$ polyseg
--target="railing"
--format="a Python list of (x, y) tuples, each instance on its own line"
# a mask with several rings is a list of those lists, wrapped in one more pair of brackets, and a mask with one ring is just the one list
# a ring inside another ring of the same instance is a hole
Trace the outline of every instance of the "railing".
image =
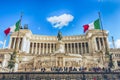
[(6, 72), (2, 73), (1, 71), (0, 76), (0, 80), (120, 80), (120, 72)]

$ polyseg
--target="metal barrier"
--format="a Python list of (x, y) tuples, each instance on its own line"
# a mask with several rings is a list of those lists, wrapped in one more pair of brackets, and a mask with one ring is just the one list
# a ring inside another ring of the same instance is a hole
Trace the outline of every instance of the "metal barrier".
[(0, 76), (0, 80), (120, 80), (120, 72), (11, 72), (13, 73), (9, 72), (6, 72), (2, 73), (1, 71)]

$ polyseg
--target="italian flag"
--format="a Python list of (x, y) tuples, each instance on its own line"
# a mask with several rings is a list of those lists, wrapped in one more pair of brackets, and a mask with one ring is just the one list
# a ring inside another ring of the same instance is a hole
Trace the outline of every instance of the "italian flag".
[(6, 35), (7, 36), (10, 32), (14, 32), (19, 31), (20, 22), (22, 22), (20, 20), (16, 22), (16, 24), (11, 27), (8, 28), (4, 30), (4, 32)]
[(100, 26), (99, 19), (98, 19), (93, 22), (89, 24), (84, 25), (83, 27), (84, 29), (84, 33), (88, 30), (96, 29), (100, 29)]

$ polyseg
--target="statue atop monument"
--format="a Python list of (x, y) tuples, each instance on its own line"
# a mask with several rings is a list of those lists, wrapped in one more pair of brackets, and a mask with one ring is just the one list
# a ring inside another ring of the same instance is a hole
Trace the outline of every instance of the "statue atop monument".
[(59, 42), (60, 41), (62, 40), (62, 34), (59, 29), (57, 37)]
[(59, 29), (57, 37), (58, 41), (56, 45), (56, 49), (55, 53), (65, 53), (65, 49), (64, 44), (62, 41), (62, 34)]

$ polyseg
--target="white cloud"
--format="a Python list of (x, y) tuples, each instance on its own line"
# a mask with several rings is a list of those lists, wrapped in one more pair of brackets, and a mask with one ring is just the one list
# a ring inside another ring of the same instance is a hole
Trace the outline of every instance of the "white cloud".
[(106, 33), (109, 34), (109, 31), (107, 29)]
[(59, 16), (52, 16), (47, 18), (47, 21), (51, 23), (54, 28), (58, 28), (61, 29), (63, 27), (68, 25), (70, 21), (71, 22), (74, 18), (72, 15), (68, 14), (63, 14)]
[(116, 48), (120, 48), (120, 39), (117, 39), (115, 42), (115, 44)]
[(0, 41), (0, 45), (3, 44), (3, 41)]

